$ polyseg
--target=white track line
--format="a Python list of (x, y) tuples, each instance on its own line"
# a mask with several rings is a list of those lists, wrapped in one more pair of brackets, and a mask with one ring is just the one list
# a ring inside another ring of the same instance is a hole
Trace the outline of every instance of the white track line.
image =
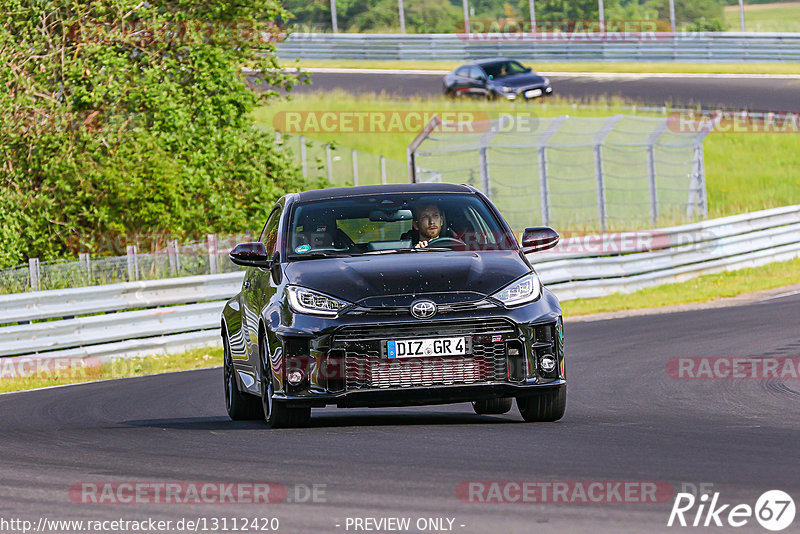
[[(542, 71), (537, 74), (556, 77), (584, 77), (600, 79), (642, 79), (647, 78), (708, 79), (800, 79), (800, 74), (742, 74), (720, 73), (626, 73), (604, 72), (550, 72)], [(421, 75), (442, 76), (448, 74), (450, 70), (395, 69), (338, 68), (301, 68), (301, 71), (312, 73), (355, 74)]]

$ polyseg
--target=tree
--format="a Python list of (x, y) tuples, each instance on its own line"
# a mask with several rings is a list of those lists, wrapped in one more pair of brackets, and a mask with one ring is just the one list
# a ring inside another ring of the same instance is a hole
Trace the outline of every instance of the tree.
[[(0, 0), (0, 84), (0, 146), (3, 162), (0, 172), (0, 266), (9, 266), (31, 256), (54, 258), (80, 249), (98, 253), (105, 243), (125, 244), (119, 236), (137, 235), (146, 240), (169, 234), (183, 237), (258, 229), (277, 196), (306, 185), (287, 155), (277, 150), (271, 133), (254, 129), (250, 114), (256, 104), (278, 97), (280, 90), (289, 90), (298, 80), (280, 72), (273, 48), (279, 31), (272, 22), (289, 17), (275, 0), (201, 2), (186, 0), (152, 3), (129, 0), (95, 0), (82, 3), (65, 0)], [(249, 88), (241, 72), (242, 66), (262, 70), (264, 92), (258, 93)]]

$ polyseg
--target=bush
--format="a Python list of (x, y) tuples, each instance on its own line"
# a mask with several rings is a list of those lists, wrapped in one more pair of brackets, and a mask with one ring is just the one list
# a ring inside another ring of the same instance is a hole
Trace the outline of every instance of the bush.
[[(260, 229), (273, 201), (285, 192), (308, 187), (286, 153), (277, 150), (271, 133), (254, 129), (250, 113), (257, 104), (274, 99), (297, 83), (297, 78), (280, 73), (273, 49), (277, 31), (270, 21), (289, 17), (275, 0), (255, 0), (246, 4), (227, 1), (209, 3), (181, 0), (160, 3), (131, 0), (105, 0), (80, 3), (67, 0), (0, 0), (0, 83), (5, 87), (0, 97), (0, 145), (4, 162), (0, 170), (0, 267), (16, 264), (30, 257), (51, 259), (82, 250), (97, 253), (109, 235), (168, 234), (186, 238), (212, 232), (233, 233)], [(261, 92), (254, 92), (241, 72), (242, 66), (261, 70)]]

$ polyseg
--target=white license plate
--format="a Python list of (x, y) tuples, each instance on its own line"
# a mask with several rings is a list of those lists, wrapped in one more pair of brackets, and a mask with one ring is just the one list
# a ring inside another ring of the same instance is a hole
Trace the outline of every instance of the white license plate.
[(528, 98), (537, 97), (542, 95), (542, 90), (540, 89), (531, 89), (533, 90), (529, 90), (524, 93), (525, 97)]
[(405, 358), (433, 357), (440, 356), (461, 356), (471, 354), (471, 337), (455, 337), (453, 338), (435, 338), (411, 340), (390, 340), (385, 342), (385, 357), (390, 359)]

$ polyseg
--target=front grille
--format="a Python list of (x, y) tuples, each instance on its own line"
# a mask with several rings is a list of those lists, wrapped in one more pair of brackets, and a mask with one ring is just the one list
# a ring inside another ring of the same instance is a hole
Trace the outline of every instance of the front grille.
[[(345, 386), (347, 390), (395, 388), (442, 385), (473, 384), (507, 380), (506, 340), (509, 334), (516, 335), (516, 328), (510, 323), (502, 319), (496, 320), (444, 322), (425, 324), (406, 323), (389, 326), (376, 325), (343, 328), (333, 336), (332, 348), (345, 349)], [(400, 339), (462, 336), (472, 336), (472, 354), (467, 356), (389, 359), (382, 357), (381, 342), (391, 339)], [(495, 340), (495, 336), (503, 337), (502, 341)]]

